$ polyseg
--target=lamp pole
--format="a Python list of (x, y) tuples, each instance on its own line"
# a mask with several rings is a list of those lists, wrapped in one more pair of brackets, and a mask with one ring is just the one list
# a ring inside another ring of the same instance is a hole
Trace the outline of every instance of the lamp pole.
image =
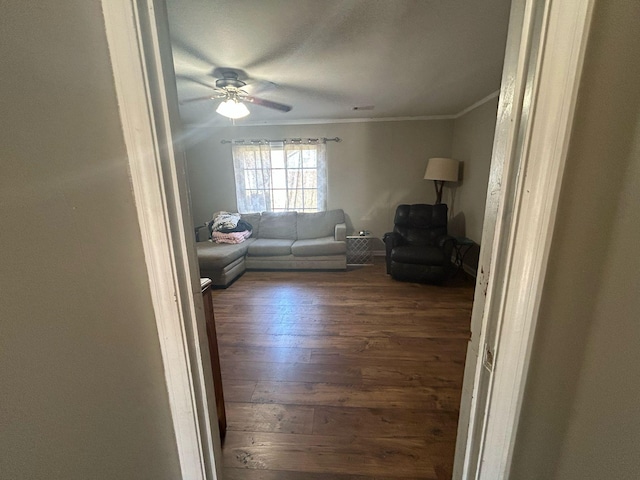
[(442, 202), (442, 198), (443, 188), (445, 181), (443, 180), (433, 180), (435, 188), (436, 194), (436, 200), (435, 204), (441, 204)]

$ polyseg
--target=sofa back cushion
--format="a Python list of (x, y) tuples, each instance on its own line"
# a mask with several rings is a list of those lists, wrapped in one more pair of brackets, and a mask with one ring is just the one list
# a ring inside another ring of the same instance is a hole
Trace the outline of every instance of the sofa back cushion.
[(259, 238), (285, 239), (296, 240), (296, 224), (297, 212), (262, 212), (260, 220), (259, 233)]
[(261, 216), (260, 213), (249, 213), (247, 214), (241, 214), (241, 219), (249, 223), (253, 227), (252, 232), (252, 238), (259, 238), (259, 230), (260, 220)]
[(329, 236), (333, 237), (335, 233), (335, 226), (340, 223), (344, 223), (345, 219), (344, 213), (342, 209), (336, 209), (323, 212), (311, 213), (298, 213), (297, 222), (297, 238), (301, 240), (327, 237)]

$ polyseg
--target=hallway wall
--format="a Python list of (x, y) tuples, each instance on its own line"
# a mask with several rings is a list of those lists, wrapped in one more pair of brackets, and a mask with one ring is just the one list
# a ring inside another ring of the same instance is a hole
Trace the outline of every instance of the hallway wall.
[(23, 1), (2, 3), (0, 46), (3, 70), (0, 80), (2, 114), (0, 118), (0, 216), (2, 223), (0, 230), (0, 477), (6, 479), (84, 480), (89, 479), (177, 479), (180, 473), (158, 337), (111, 70), (100, 0), (69, 0), (62, 2)]
[(543, 480), (635, 479), (640, 477), (640, 410), (638, 406), (640, 395), (640, 321), (640, 257), (635, 248), (640, 242), (640, 101), (637, 80), (640, 76), (640, 3), (635, 0), (598, 1), (595, 6), (592, 29), (587, 48), (584, 74), (579, 93), (575, 122), (559, 205), (558, 217), (544, 290), (517, 440), (511, 478), (515, 480), (539, 479)]

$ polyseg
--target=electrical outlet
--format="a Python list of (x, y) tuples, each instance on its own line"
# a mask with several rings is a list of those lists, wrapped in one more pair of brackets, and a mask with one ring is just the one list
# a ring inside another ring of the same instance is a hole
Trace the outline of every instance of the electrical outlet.
[(489, 348), (488, 344), (485, 344), (484, 346), (483, 363), (484, 367), (490, 372), (494, 371), (493, 370), (494, 364), (494, 354)]

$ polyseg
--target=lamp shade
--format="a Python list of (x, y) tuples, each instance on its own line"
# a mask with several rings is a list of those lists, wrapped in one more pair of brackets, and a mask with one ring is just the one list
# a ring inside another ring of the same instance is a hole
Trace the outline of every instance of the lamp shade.
[(232, 119), (236, 119), (241, 118), (246, 116), (250, 113), (248, 109), (244, 103), (237, 101), (233, 99), (229, 99), (220, 103), (220, 104), (216, 110), (216, 112), (222, 115)]
[(454, 159), (446, 158), (430, 158), (423, 179), (430, 180), (457, 182), (458, 180), (459, 161)]

